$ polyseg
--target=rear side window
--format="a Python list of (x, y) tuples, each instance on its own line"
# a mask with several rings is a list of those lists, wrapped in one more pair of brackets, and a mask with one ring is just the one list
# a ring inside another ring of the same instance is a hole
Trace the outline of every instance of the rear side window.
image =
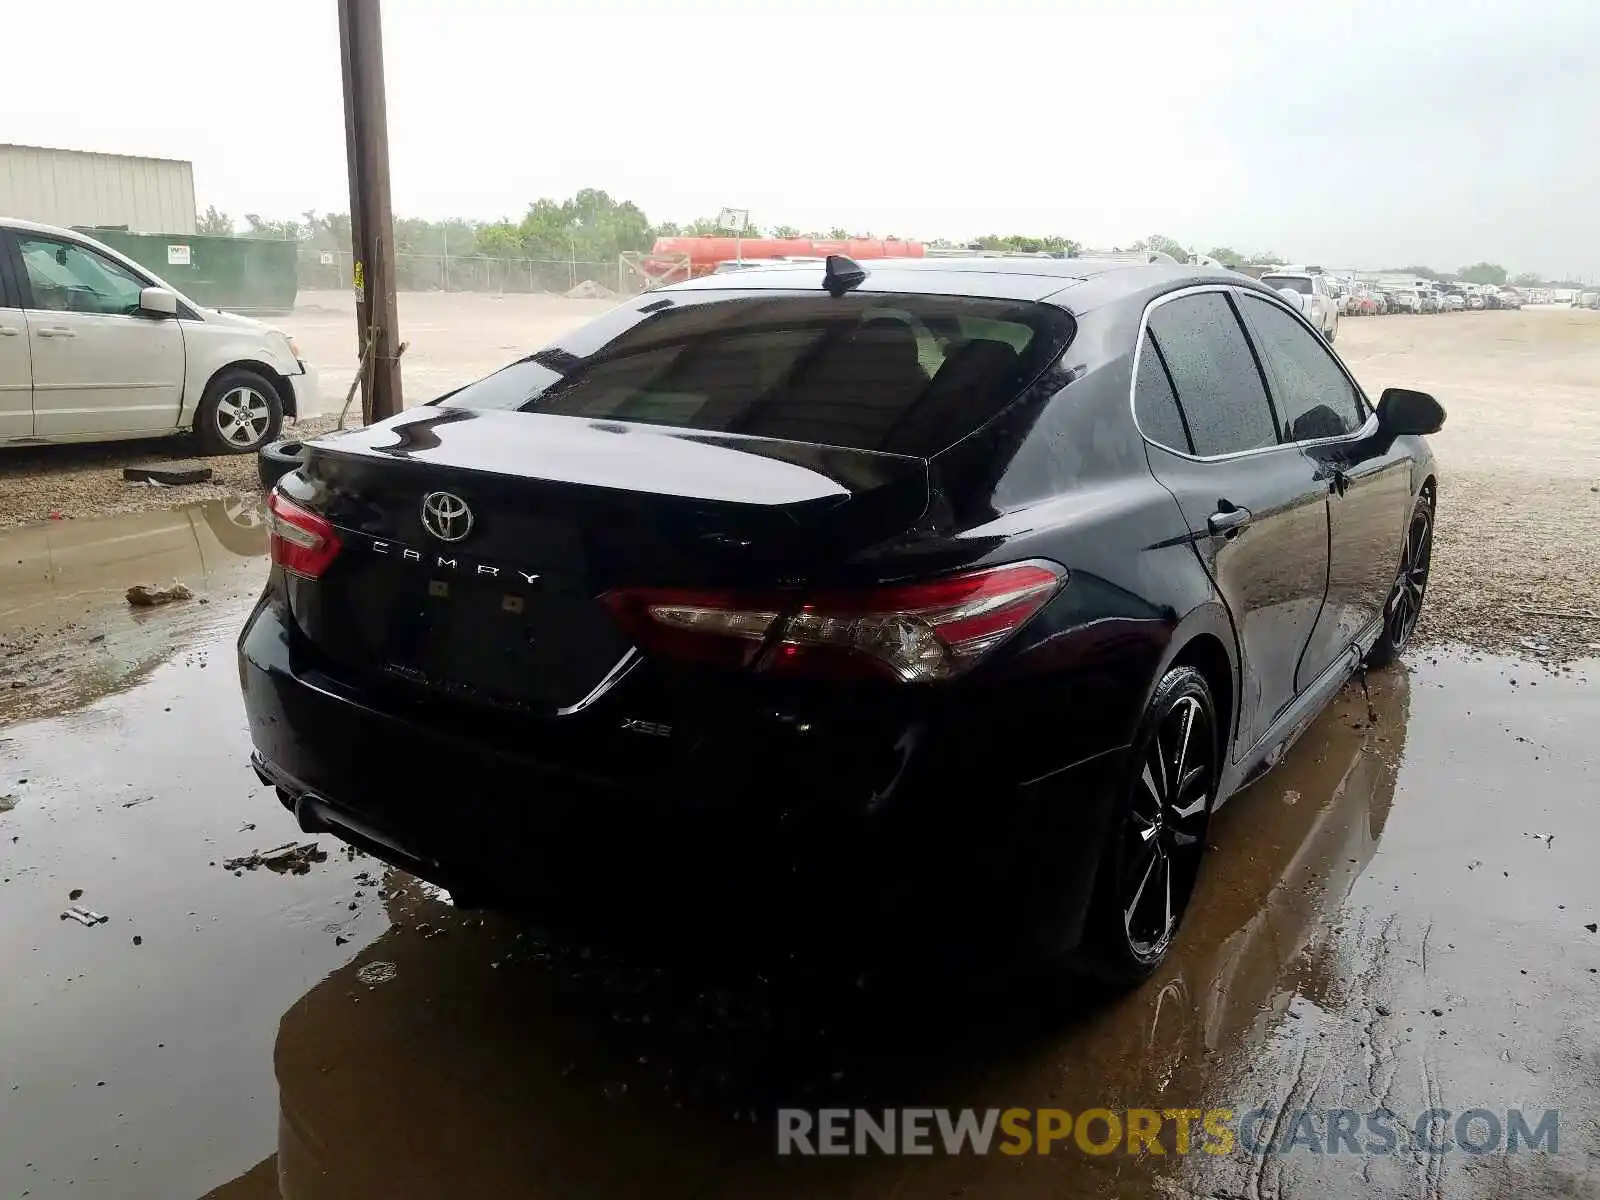
[(1065, 349), (1074, 328), (1070, 316), (1055, 308), (1029, 302), (932, 295), (761, 293), (713, 292), (667, 296), (607, 315), (556, 346), (448, 397), (445, 406), (519, 408), (525, 411), (777, 438), (820, 444), (930, 456), (968, 436), (1011, 402), (1028, 382)]
[(1141, 432), (1149, 439), (1163, 446), (1192, 453), (1193, 447), (1167, 373), (1152, 338), (1147, 332), (1140, 352), (1135, 389), (1135, 412)]
[(1278, 441), (1276, 426), (1258, 366), (1230, 301), (1220, 292), (1207, 292), (1178, 297), (1151, 310), (1148, 331), (1159, 349), (1183, 412), (1195, 453), (1206, 457), (1272, 446)]
[(1358, 430), (1365, 419), (1355, 389), (1316, 335), (1276, 304), (1246, 295), (1241, 303), (1255, 334), (1257, 343), (1274, 384), (1274, 396), (1286, 439), (1293, 441), (1342, 436)]

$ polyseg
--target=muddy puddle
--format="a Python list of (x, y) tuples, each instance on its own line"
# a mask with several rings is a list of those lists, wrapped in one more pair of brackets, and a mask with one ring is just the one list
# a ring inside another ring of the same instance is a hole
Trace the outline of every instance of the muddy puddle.
[[(121, 690), (75, 693), (57, 714), (0, 727), (0, 871), (0, 1196), (273, 1198), (666, 1196), (1547, 1197), (1600, 1195), (1600, 974), (1597, 782), (1600, 695), (1582, 667), (1565, 674), (1486, 656), (1430, 655), (1347, 688), (1278, 769), (1219, 813), (1203, 881), (1173, 960), (1136, 992), (1113, 1000), (1072, 991), (910, 997), (890, 1011), (752, 981), (716, 984), (544, 939), (530, 927), (453, 908), (442, 894), (322, 838), (305, 871), (223, 870), (221, 863), (303, 837), (250, 772), (229, 641), (249, 602), (227, 598)], [(1315, 1152), (1086, 1154), (1068, 1143), (1049, 1154), (779, 1159), (774, 1108), (792, 1106), (1392, 1110), (1408, 1125), (1425, 1110), (1559, 1110), (1556, 1152), (1475, 1155), (1403, 1145), (1382, 1157)], [(90, 928), (59, 917), (72, 902), (110, 918)], [(226, 597), (228, 561), (200, 575)], [(107, 639), (130, 615), (104, 604)], [(110, 562), (101, 577), (120, 588), (126, 574)], [(21, 605), (0, 583), (0, 613)]]
[[(93, 519), (50, 521), (0, 532), (0, 722), (65, 711), (131, 685), (181, 649), (205, 642), (214, 632), (237, 625), (236, 601), (259, 592), (268, 548), (264, 512), (259, 502), (241, 499), (193, 504), (175, 509)], [(142, 584), (160, 587), (179, 581), (194, 593), (193, 599), (157, 608), (134, 608), (124, 599), (128, 588)]]

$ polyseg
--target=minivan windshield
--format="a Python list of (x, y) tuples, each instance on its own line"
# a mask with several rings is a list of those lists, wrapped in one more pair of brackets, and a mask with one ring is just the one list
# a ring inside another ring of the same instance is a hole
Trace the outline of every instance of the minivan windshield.
[(447, 407), (493, 408), (785, 439), (817, 444), (930, 456), (968, 436), (1009, 404), (1068, 344), (1075, 326), (1063, 310), (1032, 302), (924, 294), (847, 294), (766, 292), (691, 292), (637, 301), (575, 331), (559, 343), (440, 400)]

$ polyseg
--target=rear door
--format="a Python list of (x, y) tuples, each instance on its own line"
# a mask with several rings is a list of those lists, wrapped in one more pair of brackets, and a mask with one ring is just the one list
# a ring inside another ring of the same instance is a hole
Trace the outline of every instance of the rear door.
[(183, 387), (184, 349), (180, 322), (140, 316), (139, 297), (147, 283), (123, 265), (75, 241), (19, 230), (15, 235), (20, 284), (27, 313), (32, 366), (34, 429), (39, 437), (74, 437), (171, 432), (177, 427)]
[(31, 437), (34, 431), (32, 405), (32, 373), (27, 320), (13, 276), (11, 253), (7, 245), (8, 231), (0, 228), (0, 441)]
[(1136, 410), (1153, 473), (1178, 499), (1198, 552), (1230, 611), (1241, 655), (1240, 753), (1253, 744), (1297, 695), (1296, 668), (1322, 607), (1328, 571), (1327, 485), (1297, 445), (1283, 444), (1261, 371), (1227, 288), (1201, 288), (1165, 296), (1150, 309), (1137, 363)]
[(1330, 556), (1327, 600), (1308, 644), (1297, 676), (1302, 689), (1352, 645), (1360, 633), (1379, 618), (1396, 575), (1411, 501), (1410, 460), (1401, 448), (1378, 441), (1375, 419), (1356, 385), (1337, 358), (1293, 313), (1269, 298), (1242, 293), (1239, 301), (1268, 374), (1285, 441), (1295, 441), (1313, 464), (1329, 496)]

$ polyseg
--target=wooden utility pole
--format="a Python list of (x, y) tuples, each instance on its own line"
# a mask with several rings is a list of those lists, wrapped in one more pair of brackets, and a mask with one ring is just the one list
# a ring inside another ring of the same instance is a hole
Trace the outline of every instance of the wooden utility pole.
[(338, 0), (353, 251), (353, 274), (357, 308), (357, 350), (363, 355), (362, 390), (364, 416), (369, 422), (397, 414), (403, 407), (399, 362), (400, 345), (395, 288), (393, 225), (391, 206), (380, 0)]

